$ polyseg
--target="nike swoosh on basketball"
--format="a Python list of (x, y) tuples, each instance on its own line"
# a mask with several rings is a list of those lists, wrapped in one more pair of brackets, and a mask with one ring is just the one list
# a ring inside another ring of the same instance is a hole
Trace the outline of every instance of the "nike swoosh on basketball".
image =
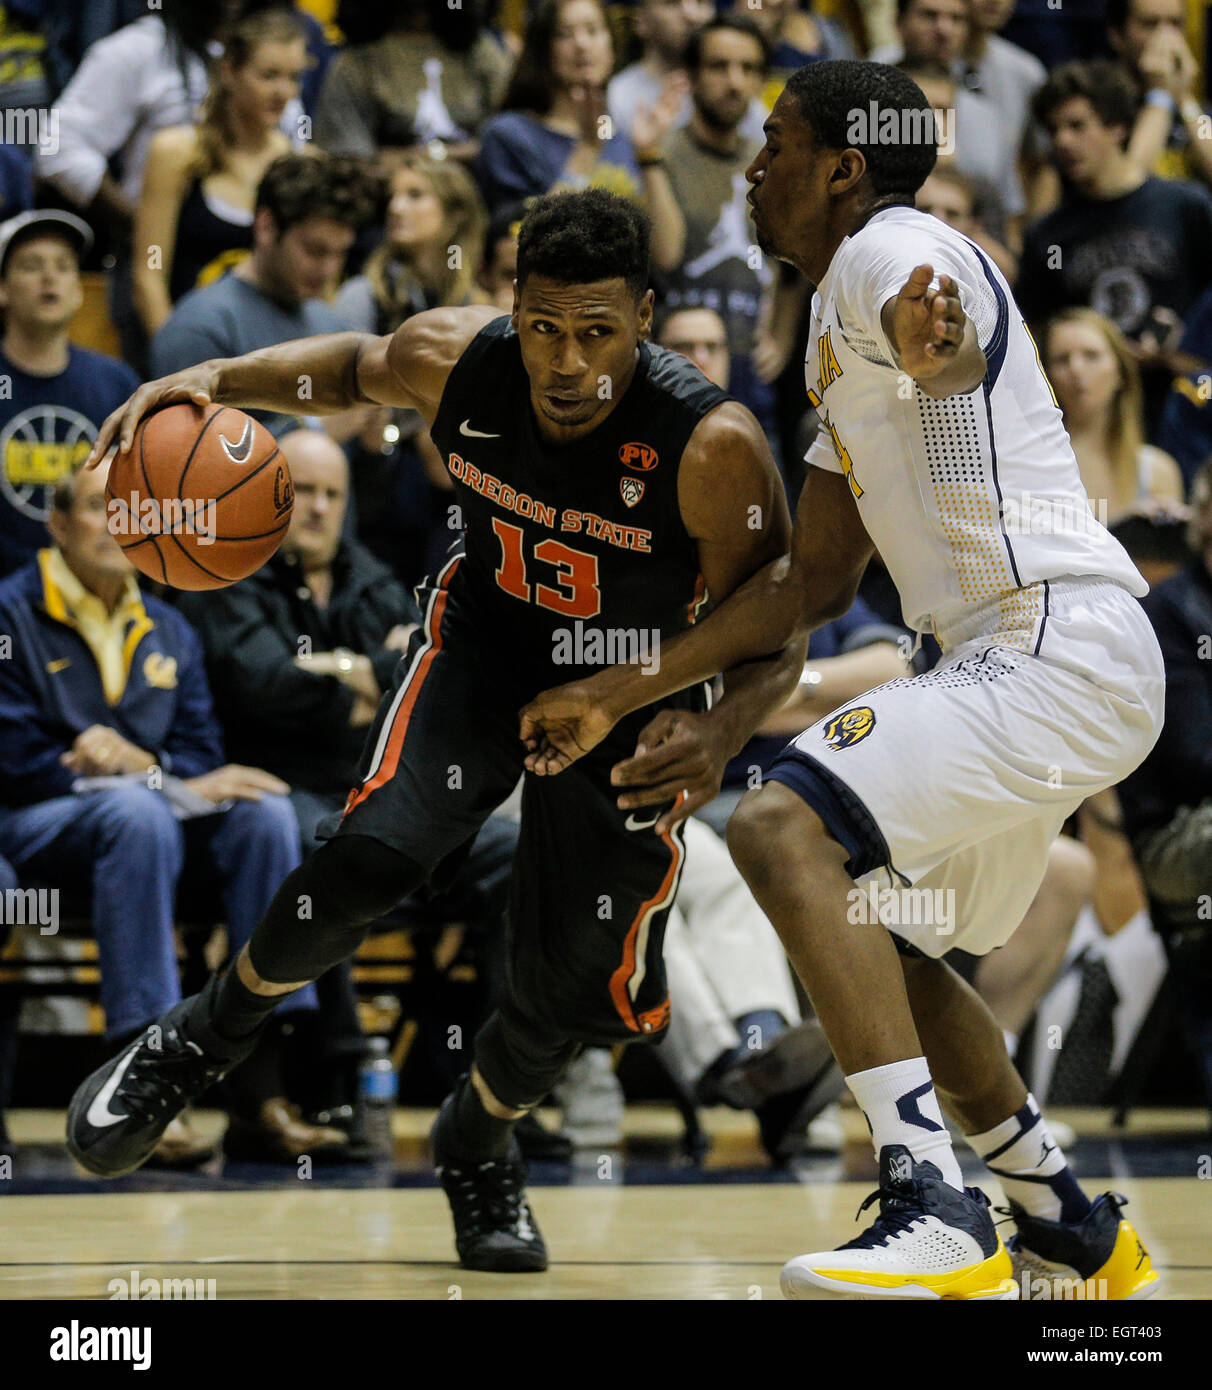
[(247, 462), (251, 453), (253, 441), (253, 423), (250, 417), (246, 417), (242, 434), (237, 442), (233, 444), (221, 431), (219, 435), (220, 445), (231, 462), (239, 465)]
[(128, 1118), (127, 1114), (114, 1114), (109, 1108), (109, 1102), (115, 1093), (126, 1071), (138, 1050), (137, 1046), (132, 1048), (116, 1069), (100, 1092), (94, 1098), (86, 1115), (87, 1123), (96, 1128), (103, 1128)]
[(470, 421), (465, 419), (459, 426), (459, 430), (460, 434), (466, 437), (489, 438), (501, 438), (500, 434), (488, 433), (482, 432), (471, 428)]
[(637, 821), (634, 815), (629, 815), (625, 822), (625, 828), (629, 830), (639, 830), (654, 827), (661, 816), (659, 812), (653, 819), (645, 821)]

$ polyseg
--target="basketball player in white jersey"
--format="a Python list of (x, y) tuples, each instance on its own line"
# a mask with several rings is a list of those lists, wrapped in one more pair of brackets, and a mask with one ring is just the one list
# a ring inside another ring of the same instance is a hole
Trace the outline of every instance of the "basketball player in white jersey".
[[(793, 74), (766, 125), (767, 141), (748, 171), (758, 244), (818, 286), (805, 376), (822, 423), (798, 511), (791, 556), (769, 565), (702, 622), (664, 646), (659, 673), (639, 678), (620, 667), (539, 697), (522, 715), (533, 771), (556, 774), (636, 705), (768, 652), (846, 611), (875, 547), (897, 585), (908, 624), (937, 635), (944, 658), (929, 674), (886, 683), (801, 734), (732, 817), (728, 838), (734, 857), (781, 937), (868, 1122), (880, 1161), (879, 1217), (842, 1248), (792, 1258), (781, 1280), (788, 1297), (1011, 1298), (1022, 1296), (1144, 1297), (1158, 1278), (1114, 1194), (1086, 1197), (1008, 1058), (1001, 1033), (980, 999), (940, 957), (956, 946), (980, 955), (1003, 944), (1024, 916), (1062, 823), (1088, 795), (1119, 782), (1150, 750), (1162, 725), (1164, 678), (1159, 650), (1138, 601), (1148, 588), (1119, 544), (1093, 519), (1057, 406), (1007, 282), (973, 242), (913, 205), (937, 155), (924, 94), (900, 71), (870, 62), (818, 62)], [(623, 807), (656, 804), (685, 787), (690, 793), (658, 829), (709, 795), (693, 777), (715, 754), (696, 721), (671, 714), (663, 740), (615, 770)], [(982, 1191), (965, 1187), (940, 1110), (941, 1100), (1001, 1183), (1017, 1230), (1003, 1247)]]

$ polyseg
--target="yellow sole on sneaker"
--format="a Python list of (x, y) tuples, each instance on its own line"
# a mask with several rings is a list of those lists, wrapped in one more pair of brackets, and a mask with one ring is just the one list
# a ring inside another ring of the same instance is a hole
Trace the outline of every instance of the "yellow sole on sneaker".
[(1152, 1265), (1149, 1255), (1131, 1223), (1121, 1219), (1116, 1243), (1108, 1262), (1093, 1276), (1096, 1282), (1105, 1279), (1107, 1286), (1106, 1298), (1121, 1301), (1144, 1299), (1153, 1296), (1160, 1283), (1160, 1277)]
[(1090, 1277), (1083, 1279), (1072, 1267), (1047, 1261), (1033, 1252), (1021, 1251), (1017, 1256), (1016, 1271), (1022, 1299), (1030, 1301), (1134, 1301), (1148, 1299), (1156, 1294), (1162, 1282), (1134, 1228), (1126, 1219), (1120, 1219), (1115, 1246), (1106, 1262)]
[(898, 1274), (872, 1270), (829, 1268), (820, 1257), (797, 1257), (784, 1266), (780, 1281), (783, 1294), (787, 1299), (864, 1299), (893, 1298), (932, 1301), (988, 1300), (1011, 1301), (1019, 1299), (1019, 1286), (1015, 1280), (1009, 1255), (1000, 1241), (993, 1256), (976, 1264), (942, 1274)]

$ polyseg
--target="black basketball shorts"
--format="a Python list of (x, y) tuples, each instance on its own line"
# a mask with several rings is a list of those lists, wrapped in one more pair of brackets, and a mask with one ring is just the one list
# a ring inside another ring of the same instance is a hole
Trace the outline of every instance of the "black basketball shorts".
[[(658, 1035), (668, 1024), (669, 1003), (661, 952), (667, 915), (675, 896), (684, 859), (680, 829), (659, 837), (652, 828), (660, 808), (620, 811), (609, 779), (611, 766), (634, 752), (638, 733), (661, 707), (653, 705), (632, 714), (593, 752), (557, 776), (525, 776), (519, 844), (510, 891), (507, 1002), (547, 1032), (599, 1045)], [(380, 703), (337, 833), (370, 836), (406, 854), (435, 877), (467, 847), (488, 815), (510, 795), (524, 771), (518, 721), (526, 687), (487, 660), (484, 631), (450, 594), (454, 560), (425, 595), (424, 618)], [(704, 689), (697, 687), (666, 702), (679, 708), (705, 709)]]

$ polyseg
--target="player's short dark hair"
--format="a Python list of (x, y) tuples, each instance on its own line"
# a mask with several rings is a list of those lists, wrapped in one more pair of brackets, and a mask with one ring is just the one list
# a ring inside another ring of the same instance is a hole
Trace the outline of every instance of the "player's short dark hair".
[(692, 75), (697, 73), (701, 64), (705, 37), (710, 33), (722, 31), (735, 31), (753, 39), (760, 46), (763, 72), (769, 71), (772, 55), (772, 48), (765, 34), (752, 19), (742, 14), (722, 13), (693, 31), (687, 43), (683, 59), (685, 69)]
[(934, 168), (937, 158), (937, 135), (932, 118), (921, 121), (921, 137), (892, 143), (852, 139), (852, 123), (858, 116), (866, 123), (873, 105), (878, 114), (886, 110), (928, 112), (932, 110), (924, 93), (911, 78), (897, 68), (867, 60), (825, 60), (802, 67), (791, 75), (784, 90), (795, 99), (801, 116), (820, 145), (831, 150), (858, 149), (865, 156), (871, 188), (878, 195), (898, 195), (910, 200)]
[(311, 216), (327, 218), (359, 231), (375, 219), (383, 201), (383, 184), (359, 159), (323, 154), (313, 155), (290, 154), (279, 157), (270, 164), (256, 191), (255, 210), (266, 209), (272, 214), (280, 235)]
[(1052, 114), (1068, 101), (1079, 98), (1087, 100), (1105, 127), (1122, 126), (1126, 128), (1125, 140), (1133, 125), (1139, 108), (1140, 94), (1135, 80), (1122, 64), (1111, 60), (1100, 59), (1087, 61), (1073, 61), (1054, 68), (1032, 98), (1032, 112), (1036, 119), (1046, 127)]
[(638, 299), (649, 286), (649, 222), (641, 210), (631, 201), (600, 188), (582, 190), (549, 194), (535, 200), (523, 219), (519, 233), (516, 281), (520, 293), (530, 274), (539, 274), (564, 283), (591, 283), (621, 276)]

